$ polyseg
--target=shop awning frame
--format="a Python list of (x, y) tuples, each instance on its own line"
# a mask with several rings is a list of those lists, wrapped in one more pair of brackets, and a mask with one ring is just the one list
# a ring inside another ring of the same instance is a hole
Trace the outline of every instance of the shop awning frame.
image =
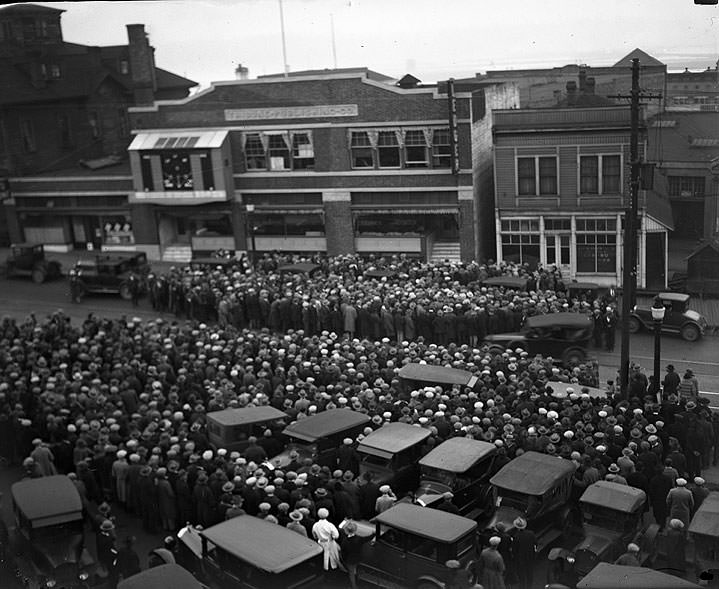
[[(145, 131), (137, 133), (135, 137), (128, 148), (128, 151), (165, 150), (182, 149), (199, 149), (220, 148), (227, 137), (228, 130), (215, 131), (199, 130), (171, 131)], [(176, 145), (162, 146), (165, 144), (159, 140), (164, 138), (177, 140)]]

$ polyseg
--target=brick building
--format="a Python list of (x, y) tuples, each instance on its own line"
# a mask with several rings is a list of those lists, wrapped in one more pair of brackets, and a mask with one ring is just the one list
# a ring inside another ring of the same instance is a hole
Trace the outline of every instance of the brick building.
[(135, 137), (129, 149), (134, 186), (130, 198), (135, 241), (151, 258), (182, 261), (218, 248), (255, 252), (279, 250), (302, 253), (401, 253), (422, 258), (449, 257), (466, 260), (484, 257), (486, 246), (492, 247), (493, 236), (485, 233), (480, 219), (492, 217), (491, 130), (492, 109), (518, 106), (518, 97), (514, 85), (478, 82), (455, 88), (450, 102), (447, 83), (425, 86), (409, 75), (397, 82), (363, 67), (219, 82), (190, 98), (129, 109)]
[(64, 10), (31, 4), (19, 4), (0, 8), (0, 169), (0, 177), (8, 186), (0, 212), (0, 241), (37, 241), (59, 249), (116, 243), (126, 245), (133, 241), (127, 196), (131, 189), (130, 172), (126, 150), (131, 138), (127, 107), (162, 100), (184, 98), (196, 83), (157, 67), (142, 24), (127, 25), (128, 44), (117, 46), (87, 46), (64, 41), (60, 19)]
[[(595, 84), (587, 77), (584, 94), (579, 94), (576, 82), (569, 81), (566, 98), (561, 107), (498, 111), (494, 112), (494, 170), (495, 176), (497, 256), (501, 260), (558, 265), (565, 280), (588, 280), (609, 285), (620, 285), (622, 274), (622, 225), (629, 192), (630, 109), (626, 106), (607, 105), (590, 93)], [(640, 288), (664, 288), (666, 284), (667, 262), (667, 232), (673, 227), (668, 203), (653, 192), (641, 190), (639, 197), (638, 271), (637, 283)], [(645, 133), (639, 148), (643, 156), (646, 137)]]
[(703, 71), (694, 72), (687, 69), (682, 72), (672, 72), (667, 75), (667, 84), (666, 107), (667, 111), (692, 111), (719, 112), (719, 59), (714, 68), (708, 67)]

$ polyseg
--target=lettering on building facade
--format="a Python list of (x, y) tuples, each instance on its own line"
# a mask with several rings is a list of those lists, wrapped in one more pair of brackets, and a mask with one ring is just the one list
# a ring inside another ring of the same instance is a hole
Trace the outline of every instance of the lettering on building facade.
[(347, 104), (343, 105), (322, 105), (287, 107), (252, 108), (244, 109), (225, 109), (224, 114), (226, 121), (244, 121), (253, 120), (286, 119), (319, 118), (335, 117), (358, 116), (358, 108), (357, 104)]

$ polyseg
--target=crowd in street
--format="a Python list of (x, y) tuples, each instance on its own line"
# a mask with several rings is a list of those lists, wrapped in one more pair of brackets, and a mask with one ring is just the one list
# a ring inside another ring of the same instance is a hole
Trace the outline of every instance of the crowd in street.
[[(130, 538), (114, 538), (113, 512), (124, 511), (139, 516), (146, 531), (173, 534), (186, 523), (206, 527), (241, 514), (258, 516), (318, 540), (336, 539), (348, 562), (356, 562), (357, 540), (332, 535), (344, 519), (368, 519), (400, 498), (359, 472), (356, 442), (387, 422), (401, 421), (431, 430), (423, 454), (452, 436), (466, 436), (494, 443), (498, 449), (497, 470), (520, 453), (533, 450), (575, 462), (574, 500), (595, 480), (612, 480), (646, 490), (653, 516), (662, 527), (675, 520), (686, 528), (703, 495), (702, 469), (717, 462), (718, 427), (689, 370), (682, 378), (668, 368), (663, 397), (652, 393), (642, 367), (632, 364), (628, 396), (622, 399), (611, 386), (604, 397), (591, 397), (586, 387), (599, 385), (591, 363), (565, 368), (520, 349), (496, 353), (480, 343), (484, 334), (518, 327), (526, 314), (568, 310), (603, 313), (604, 302), (567, 298), (557, 287), (558, 276), (548, 271), (529, 278), (536, 281), (527, 293), (480, 286), (482, 272), (521, 272), (520, 267), (430, 265), (394, 259), (399, 281), (363, 278), (370, 264), (352, 256), (323, 260), (317, 278), (277, 273), (278, 258), (261, 260), (256, 271), (181, 268), (155, 280), (167, 284), (150, 296), (156, 309), (189, 316), (188, 320), (105, 319), (91, 315), (79, 326), (59, 311), (41, 321), (32, 316), (22, 323), (5, 317), (0, 325), (0, 455), (11, 464), (22, 464), (25, 478), (64, 473), (76, 484), (98, 533), (98, 558), (119, 577), (137, 568)], [(269, 470), (263, 463), (283, 449), (278, 435), (288, 423), (334, 407), (366, 413), (372, 418), (360, 438), (347, 440), (334, 468), (296, 461), (284, 470)], [(210, 444), (205, 419), (211, 411), (271, 404), (288, 417), (271, 425), (241, 453)], [(408, 362), (446, 365), (475, 373), (480, 379), (474, 389), (430, 387), (411, 390), (398, 381), (397, 371)], [(499, 549), (512, 542), (497, 531), (480, 571), (485, 588), (513, 582), (520, 544), (526, 559), (526, 539), (511, 549)], [(200, 318), (172, 292), (183, 284), (215, 294)], [(454, 317), (449, 330), (437, 329), (444, 314)], [(459, 318), (484, 315), (469, 328)], [(326, 567), (343, 563), (326, 552)], [(502, 558), (503, 575), (489, 574)], [(565, 391), (551, 388), (557, 382), (571, 385)], [(433, 323), (419, 318), (434, 311)], [(352, 525), (341, 532), (352, 537)]]

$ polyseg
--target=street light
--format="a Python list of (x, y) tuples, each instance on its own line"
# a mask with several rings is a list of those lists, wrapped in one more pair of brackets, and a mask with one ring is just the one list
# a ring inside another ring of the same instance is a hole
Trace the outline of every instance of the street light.
[(656, 296), (651, 307), (651, 312), (654, 323), (655, 342), (654, 349), (654, 384), (658, 393), (660, 390), (660, 364), (661, 342), (661, 329), (665, 314), (665, 307), (662, 299), (658, 296)]

